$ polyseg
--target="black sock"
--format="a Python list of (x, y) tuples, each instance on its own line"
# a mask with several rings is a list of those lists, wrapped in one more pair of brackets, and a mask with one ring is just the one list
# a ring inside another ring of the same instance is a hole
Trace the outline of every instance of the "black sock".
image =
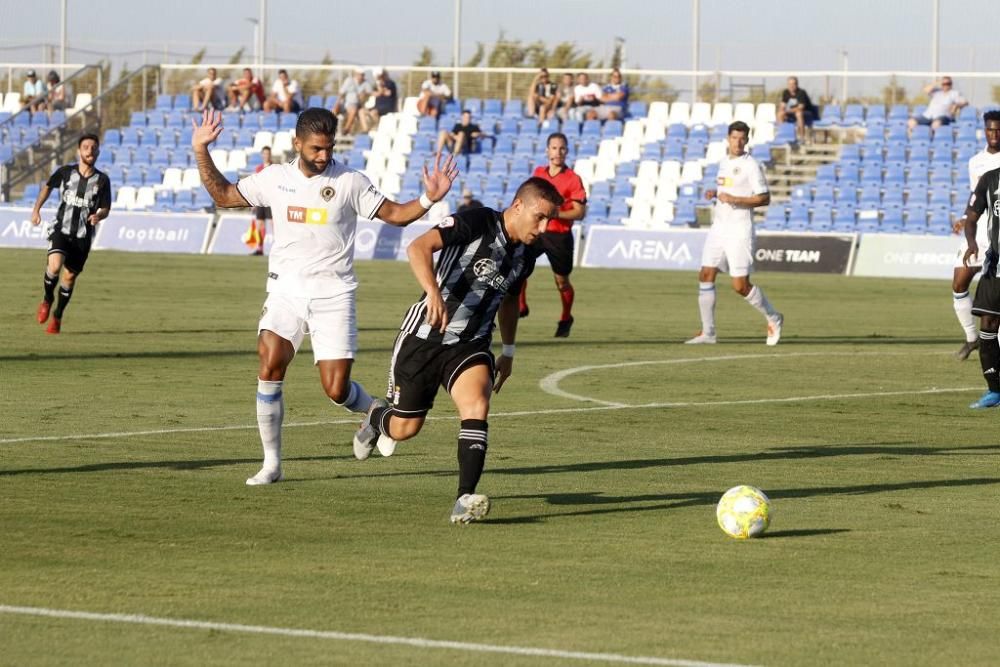
[(372, 411), (371, 424), (377, 434), (384, 434), (391, 438), (388, 427), (392, 414), (392, 406), (376, 408)]
[(54, 312), (54, 317), (57, 319), (62, 319), (63, 313), (69, 302), (72, 296), (73, 291), (73, 287), (67, 287), (63, 285), (59, 285), (59, 297), (56, 308)]
[(50, 305), (54, 300), (54, 296), (55, 288), (58, 282), (58, 275), (50, 275), (48, 271), (45, 271), (43, 283), (44, 289), (44, 301)]
[(980, 331), (980, 341), (979, 354), (984, 377), (990, 391), (1000, 393), (1000, 375), (997, 374), (1000, 369), (1000, 345), (998, 345), (997, 332), (992, 332)]
[(466, 419), (461, 421), (461, 428), (458, 440), (459, 481), (458, 496), (475, 493), (476, 488), (484, 467), (488, 442), (487, 438), (488, 428), (487, 420)]

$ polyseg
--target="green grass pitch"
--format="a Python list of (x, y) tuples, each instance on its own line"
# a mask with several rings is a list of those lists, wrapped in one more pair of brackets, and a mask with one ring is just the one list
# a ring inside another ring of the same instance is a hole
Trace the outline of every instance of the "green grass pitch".
[[(486, 522), (457, 528), (447, 522), (457, 481), (455, 412), (443, 393), (423, 433), (386, 459), (353, 460), (350, 443), (357, 419), (326, 401), (307, 344), (286, 378), (285, 483), (250, 489), (243, 484), (261, 460), (254, 419), (256, 319), (263, 301), (264, 264), (257, 258), (94, 253), (57, 336), (47, 336), (33, 318), (41, 292), (43, 252), (0, 250), (0, 528), (0, 663), (16, 665), (141, 664), (535, 665), (614, 664), (616, 656), (761, 665), (996, 665), (1000, 577), (997, 572), (998, 414), (967, 409), (983, 387), (977, 358), (960, 363), (951, 356), (962, 342), (947, 283), (761, 273), (756, 280), (786, 317), (785, 336), (778, 348), (765, 347), (763, 320), (719, 279), (719, 346), (680, 346), (698, 327), (695, 274), (596, 270), (576, 271), (576, 324), (569, 340), (552, 339), (559, 301), (545, 269), (530, 281), (531, 316), (521, 323), (513, 378), (493, 402), (487, 467), (480, 489), (494, 500)], [(360, 346), (354, 377), (381, 394), (396, 326), (419, 290), (404, 263), (370, 262), (358, 265)], [(10, 613), (10, 606), (407, 638), (551, 650), (552, 655), (483, 652), (469, 646), (390, 644), (338, 636), (270, 635), (207, 626), (181, 627)], [(765, 538), (741, 542), (730, 539), (715, 525), (714, 504), (727, 488), (742, 483), (759, 486), (773, 499), (773, 519)]]

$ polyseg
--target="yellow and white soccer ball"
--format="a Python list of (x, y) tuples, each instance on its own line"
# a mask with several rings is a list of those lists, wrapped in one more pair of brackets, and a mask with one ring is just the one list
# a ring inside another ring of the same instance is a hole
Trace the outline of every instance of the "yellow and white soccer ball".
[(718, 504), (716, 512), (718, 524), (727, 535), (737, 539), (745, 539), (758, 536), (765, 532), (769, 524), (771, 511), (769, 499), (764, 492), (757, 488), (746, 485), (740, 485), (730, 489), (723, 495)]

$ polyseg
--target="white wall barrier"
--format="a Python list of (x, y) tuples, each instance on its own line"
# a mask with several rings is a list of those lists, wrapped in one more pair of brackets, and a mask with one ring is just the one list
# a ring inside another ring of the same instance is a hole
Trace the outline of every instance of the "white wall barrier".
[[(240, 255), (249, 255), (253, 250), (243, 242), (243, 237), (248, 231), (253, 217), (250, 209), (240, 213), (225, 213), (220, 216), (208, 247), (207, 252), (211, 254)], [(273, 225), (268, 222), (264, 245), (264, 255), (269, 254), (273, 241)]]
[(623, 268), (661, 270), (698, 270), (707, 231), (702, 229), (654, 230), (631, 229), (620, 226), (593, 225), (587, 228), (585, 247), (580, 264), (584, 267)]
[(214, 216), (209, 214), (151, 213), (113, 213), (99, 225), (93, 248), (99, 250), (119, 250), (137, 252), (159, 252), (193, 254), (201, 254), (206, 250)]
[(853, 275), (869, 277), (882, 277), (950, 279), (958, 254), (959, 236), (920, 236), (900, 234), (863, 234), (858, 249)]
[(843, 234), (821, 233), (812, 234), (798, 233), (766, 232), (757, 232), (754, 254), (754, 271), (776, 271), (806, 273), (849, 274), (858, 238), (857, 234)]
[(29, 248), (48, 249), (48, 235), (51, 228), (51, 220), (55, 217), (56, 209), (44, 208), (41, 212), (42, 223), (37, 226), (33, 226), (30, 221), (32, 209), (24, 207), (0, 207), (0, 247), (19, 248)]

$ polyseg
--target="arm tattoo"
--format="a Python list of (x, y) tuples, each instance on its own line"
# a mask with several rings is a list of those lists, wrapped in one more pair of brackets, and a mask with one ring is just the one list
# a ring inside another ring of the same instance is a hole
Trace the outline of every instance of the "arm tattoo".
[(230, 183), (217, 168), (208, 151), (203, 149), (194, 151), (202, 184), (212, 198), (216, 205), (223, 208), (232, 208), (247, 207), (248, 204), (239, 192), (234, 184)]

